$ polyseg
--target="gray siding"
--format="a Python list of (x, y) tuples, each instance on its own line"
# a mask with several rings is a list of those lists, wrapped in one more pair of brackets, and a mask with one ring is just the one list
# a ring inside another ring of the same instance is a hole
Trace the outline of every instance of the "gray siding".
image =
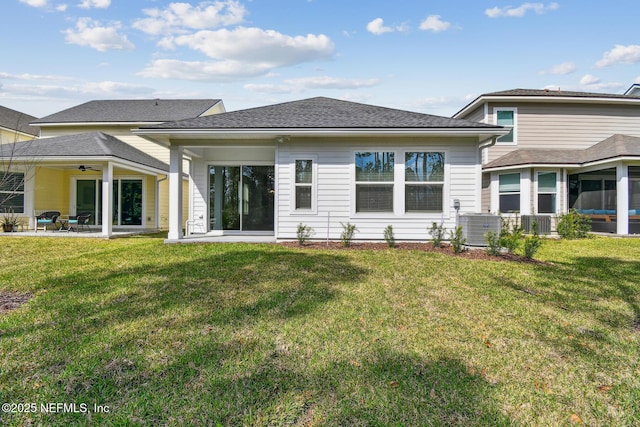
[(493, 111), (495, 107), (517, 107), (517, 145), (497, 144), (489, 149), (488, 162), (492, 161), (513, 150), (524, 148), (559, 149), (573, 148), (582, 149), (589, 147), (615, 134), (622, 134), (634, 136), (640, 136), (640, 109), (636, 106), (604, 105), (592, 105), (545, 103), (490, 103), (488, 109), (489, 123), (493, 123)]

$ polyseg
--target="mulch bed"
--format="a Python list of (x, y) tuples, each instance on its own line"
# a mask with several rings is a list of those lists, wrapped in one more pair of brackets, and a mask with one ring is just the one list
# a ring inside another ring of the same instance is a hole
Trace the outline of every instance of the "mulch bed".
[(292, 248), (309, 249), (356, 250), (412, 250), (428, 252), (434, 252), (467, 259), (502, 261), (511, 261), (538, 264), (548, 264), (534, 259), (529, 259), (519, 255), (513, 254), (503, 253), (498, 256), (489, 255), (484, 248), (471, 248), (458, 254), (455, 254), (451, 245), (445, 244), (439, 248), (434, 247), (431, 242), (398, 242), (394, 248), (390, 248), (386, 242), (352, 242), (349, 247), (345, 247), (341, 242), (335, 241), (307, 241), (302, 247), (295, 241), (279, 242), (280, 245)]
[(0, 291), (0, 314), (3, 314), (7, 312), (15, 309), (24, 304), (30, 300), (32, 296), (28, 293), (20, 293), (8, 292)]

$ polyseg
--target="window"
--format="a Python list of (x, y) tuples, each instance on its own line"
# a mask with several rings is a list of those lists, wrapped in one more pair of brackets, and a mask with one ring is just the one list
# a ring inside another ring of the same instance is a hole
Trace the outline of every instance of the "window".
[(556, 188), (557, 176), (556, 172), (538, 172), (538, 213), (556, 213), (556, 196), (557, 192)]
[(356, 186), (356, 212), (393, 212), (394, 172), (394, 152), (355, 152)]
[(494, 119), (496, 124), (507, 128), (511, 128), (511, 131), (507, 134), (500, 137), (497, 140), (498, 143), (510, 143), (514, 144), (517, 142), (516, 137), (516, 114), (517, 110), (514, 108), (495, 108), (494, 111)]
[(405, 152), (405, 212), (442, 212), (443, 208), (443, 200), (445, 157), (443, 152)]
[(313, 160), (307, 159), (305, 160), (295, 160), (295, 209), (300, 210), (312, 210), (313, 174)]
[(25, 184), (24, 173), (16, 172), (0, 172), (0, 212), (4, 212), (7, 210), (12, 210), (16, 213), (24, 213), (24, 193)]
[(514, 173), (512, 174), (505, 174), (499, 175), (499, 211), (502, 213), (511, 213), (520, 210), (520, 173)]

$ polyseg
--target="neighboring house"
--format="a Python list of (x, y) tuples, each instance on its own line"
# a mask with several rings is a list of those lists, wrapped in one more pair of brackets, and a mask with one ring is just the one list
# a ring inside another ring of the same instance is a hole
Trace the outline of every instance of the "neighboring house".
[(453, 116), (457, 118), (510, 127), (512, 132), (497, 139), (496, 144), (483, 150), (482, 211), (508, 214), (518, 212), (523, 215), (544, 215), (552, 217), (574, 208), (593, 217), (593, 230), (615, 232), (619, 234), (640, 233), (640, 98), (631, 88), (626, 95), (545, 90), (517, 89), (481, 95)]
[[(103, 235), (110, 236), (113, 227), (134, 228), (166, 228), (168, 224), (168, 151), (132, 134), (130, 130), (143, 126), (219, 113), (225, 111), (221, 100), (215, 99), (189, 100), (154, 100), (118, 100), (92, 101), (30, 122), (41, 129), (41, 139), (32, 142), (29, 147), (23, 144), (11, 144), (15, 152), (9, 156), (0, 152), (0, 160), (12, 159), (12, 175), (23, 177), (24, 185), (17, 189), (19, 206), (14, 206), (16, 212), (22, 213), (32, 229), (34, 211), (55, 210), (72, 215), (82, 212), (91, 212), (91, 224), (100, 225)], [(184, 186), (188, 186), (188, 177), (184, 177)]]
[[(393, 225), (396, 238), (404, 240), (424, 240), (430, 238), (426, 230), (434, 221), (450, 229), (455, 228), (458, 200), (461, 213), (480, 212), (481, 178), (480, 149), (510, 131), (498, 125), (429, 115), (319, 97), (310, 99), (143, 127), (133, 132), (170, 150), (170, 216), (168, 241), (183, 239), (181, 206), (185, 198), (189, 198), (189, 221), (206, 234), (271, 235), (278, 239), (295, 239), (298, 224), (302, 223), (315, 229), (315, 238), (340, 239), (342, 224), (351, 223), (358, 227), (356, 238), (382, 240), (384, 227)], [(193, 159), (189, 192), (183, 191), (181, 180), (185, 155)]]
[(37, 118), (2, 106), (0, 106), (0, 144), (17, 142), (18, 141), (30, 140), (36, 138), (39, 133), (39, 128), (28, 125)]
[(638, 83), (634, 83), (625, 93), (625, 95), (630, 95), (635, 96), (640, 95), (640, 84)]

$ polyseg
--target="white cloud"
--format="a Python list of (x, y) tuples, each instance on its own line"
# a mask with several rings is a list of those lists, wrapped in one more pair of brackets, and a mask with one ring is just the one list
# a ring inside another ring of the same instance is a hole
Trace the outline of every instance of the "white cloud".
[(15, 80), (38, 81), (58, 81), (71, 80), (71, 78), (66, 76), (46, 75), (41, 75), (25, 73), (19, 74), (13, 74), (4, 72), (0, 72), (0, 78), (7, 79)]
[(441, 15), (429, 15), (426, 19), (422, 21), (420, 25), (420, 29), (428, 31), (437, 32), (445, 31), (451, 27), (451, 23), (441, 20)]
[(639, 83), (640, 85), (640, 76), (636, 78), (633, 82), (634, 83)]
[(122, 27), (119, 22), (112, 23), (111, 26), (102, 26), (100, 23), (89, 18), (79, 18), (76, 24), (76, 29), (68, 29), (64, 31), (66, 43), (90, 47), (102, 52), (110, 50), (132, 50), (135, 46), (127, 39), (126, 35), (120, 34), (117, 31)]
[(522, 17), (529, 11), (533, 11), (537, 14), (543, 14), (548, 11), (558, 10), (559, 4), (554, 2), (547, 5), (540, 3), (532, 3), (526, 2), (517, 7), (508, 6), (501, 8), (497, 6), (493, 8), (485, 10), (485, 14), (490, 18), (505, 17)]
[(78, 6), (78, 7), (87, 9), (94, 8), (107, 8), (111, 5), (111, 0), (82, 0), (82, 1)]
[(279, 85), (271, 84), (245, 84), (244, 88), (255, 92), (275, 94), (286, 93), (297, 93), (315, 89), (332, 90), (355, 89), (366, 88), (375, 86), (380, 83), (380, 79), (351, 79), (337, 78), (325, 76), (317, 77), (309, 77), (288, 79), (284, 80), (284, 84)]
[(601, 80), (595, 76), (594, 76), (590, 74), (586, 74), (586, 75), (582, 77), (580, 81), (580, 85), (593, 85), (599, 83), (600, 83)]
[(331, 40), (325, 35), (290, 36), (271, 30), (264, 30), (257, 28), (239, 27), (233, 30), (201, 31), (192, 34), (162, 39), (160, 43), (164, 48), (183, 46), (203, 53), (211, 58), (227, 61), (235, 61), (267, 69), (293, 65), (309, 61), (328, 58), (333, 54), (334, 46)]
[(48, 0), (20, 0), (20, 2), (28, 5), (32, 7), (44, 7), (48, 6)]
[(67, 10), (68, 6), (67, 4), (61, 4), (57, 6), (56, 7), (55, 9), (60, 12), (65, 12)]
[(552, 66), (549, 70), (543, 71), (539, 74), (565, 75), (570, 74), (576, 71), (578, 66), (573, 62), (566, 62)]
[(640, 62), (640, 45), (631, 45), (627, 46), (621, 45), (616, 45), (612, 50), (605, 52), (602, 58), (596, 64), (596, 68), (603, 68), (611, 65), (620, 64), (634, 64)]
[(215, 28), (243, 23), (247, 11), (238, 1), (232, 0), (210, 1), (201, 2), (196, 6), (186, 3), (171, 3), (164, 9), (146, 9), (142, 12), (148, 17), (134, 21), (133, 27), (150, 35), (166, 35), (178, 33), (184, 33), (188, 30), (199, 30)]
[(366, 29), (371, 33), (376, 35), (380, 35), (389, 32), (396, 31), (391, 27), (384, 26), (384, 22), (382, 18), (376, 18), (367, 24)]
[(249, 64), (237, 61), (184, 61), (169, 59), (159, 59), (152, 62), (149, 66), (138, 73), (141, 76), (149, 78), (175, 79), (193, 81), (215, 81), (239, 79), (263, 75), (269, 72), (271, 67), (264, 64)]

